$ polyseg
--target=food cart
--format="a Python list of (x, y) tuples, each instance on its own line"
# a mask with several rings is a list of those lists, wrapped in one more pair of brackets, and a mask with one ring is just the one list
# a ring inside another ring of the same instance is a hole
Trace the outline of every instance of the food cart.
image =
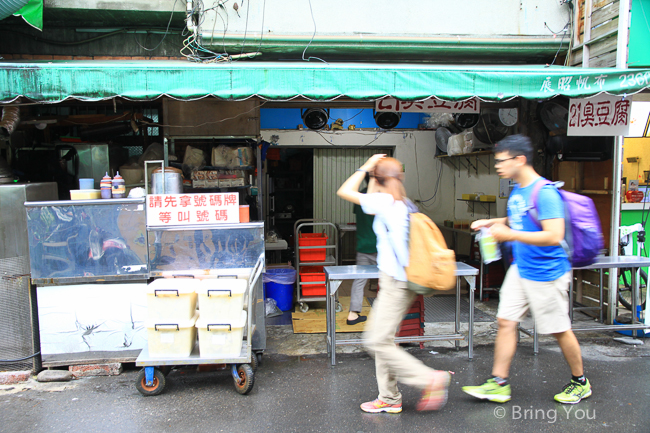
[[(233, 199), (228, 210), (210, 206), (210, 200), (229, 194), (208, 194), (150, 195), (145, 198), (126, 199), (26, 202), (32, 278), (37, 290), (43, 364), (47, 367), (96, 362), (135, 362), (144, 367), (138, 389), (148, 395), (160, 393), (164, 388), (164, 379), (154, 386), (154, 379), (171, 365), (208, 364), (230, 364), (238, 392), (247, 393), (252, 388), (254, 370), (266, 346), (265, 321), (261, 274), (264, 269), (264, 222), (238, 223), (238, 200)], [(222, 278), (230, 276), (248, 281), (243, 303), (247, 318), (240, 353), (236, 356), (221, 358), (198, 356), (198, 345), (194, 348), (192, 356), (181, 359), (158, 359), (149, 355), (147, 341), (147, 288), (157, 279), (183, 277), (210, 279), (211, 284), (219, 285)], [(173, 212), (168, 221), (164, 202), (175, 198), (180, 205), (181, 196), (191, 204)], [(206, 204), (200, 211), (210, 213), (200, 221), (193, 220), (199, 212), (196, 205)]]

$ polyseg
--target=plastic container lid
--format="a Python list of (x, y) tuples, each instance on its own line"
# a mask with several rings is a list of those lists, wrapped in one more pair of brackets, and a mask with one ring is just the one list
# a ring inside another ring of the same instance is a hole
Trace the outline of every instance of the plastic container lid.
[(248, 283), (246, 279), (222, 278), (211, 278), (207, 279), (201, 279), (199, 285), (194, 289), (198, 295), (206, 295), (210, 297), (217, 296), (224, 297), (228, 297), (231, 295), (241, 295), (245, 293)]
[(190, 328), (195, 326), (199, 318), (199, 313), (197, 310), (194, 315), (191, 319), (185, 320), (176, 320), (166, 321), (161, 319), (147, 320), (145, 323), (145, 327), (150, 329), (167, 330), (176, 330), (175, 327), (182, 328)]
[(159, 278), (147, 285), (147, 292), (145, 293), (160, 296), (172, 296), (189, 294), (194, 293), (201, 280), (190, 278)]
[[(216, 325), (230, 325), (230, 329), (242, 328), (246, 325), (247, 315), (246, 311), (242, 310), (239, 318), (231, 323), (219, 323), (218, 318), (217, 320), (206, 318), (199, 318), (196, 322), (196, 328), (203, 329), (207, 330), (207, 326), (210, 325), (211, 331), (215, 329), (211, 325)], [(222, 327), (218, 329), (223, 329)]]

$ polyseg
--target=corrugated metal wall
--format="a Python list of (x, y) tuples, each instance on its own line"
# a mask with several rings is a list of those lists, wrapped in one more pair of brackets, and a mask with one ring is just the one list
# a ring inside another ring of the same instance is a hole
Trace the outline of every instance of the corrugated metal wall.
[[(341, 184), (372, 155), (379, 153), (392, 154), (392, 149), (363, 148), (359, 149), (346, 149), (336, 148), (334, 149), (314, 149), (314, 219), (322, 219), (341, 225), (355, 222), (352, 204), (339, 198), (336, 193)], [(356, 239), (353, 233), (344, 236), (341, 243), (340, 253), (343, 261), (354, 260), (356, 253)]]

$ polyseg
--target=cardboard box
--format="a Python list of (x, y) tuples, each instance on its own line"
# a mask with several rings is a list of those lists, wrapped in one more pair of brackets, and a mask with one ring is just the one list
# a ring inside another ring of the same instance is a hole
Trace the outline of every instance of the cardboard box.
[(245, 186), (245, 180), (242, 178), (231, 179), (231, 186), (235, 187), (240, 186)]
[(206, 180), (193, 180), (192, 183), (193, 188), (205, 188), (206, 186)]
[(219, 179), (219, 187), (223, 188), (226, 187), (231, 187), (232, 185), (232, 180), (230, 179)]

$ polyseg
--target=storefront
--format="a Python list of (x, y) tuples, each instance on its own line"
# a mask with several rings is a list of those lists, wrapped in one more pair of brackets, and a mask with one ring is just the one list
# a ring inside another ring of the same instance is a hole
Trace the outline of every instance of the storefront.
[[(182, 193), (235, 193), (239, 205), (251, 205), (251, 219), (266, 222), (244, 227), (225, 225), (208, 229), (164, 230), (147, 220), (150, 210), (143, 199), (77, 203), (49, 202), (28, 205), (28, 219), (49, 222), (42, 232), (30, 227), (32, 277), (38, 287), (39, 308), (62, 309), (61, 299), (80, 299), (81, 304), (66, 310), (70, 318), (105, 299), (106, 319), (116, 321), (98, 350), (107, 359), (131, 360), (144, 341), (132, 325), (145, 320), (126, 305), (143, 305), (142, 290), (132, 287), (169, 272), (180, 274), (211, 269), (224, 273), (243, 267), (249, 275), (264, 247), (264, 235), (285, 216), (290, 228), (298, 219), (323, 218), (342, 226), (350, 222), (350, 210), (333, 201), (334, 189), (358, 162), (375, 151), (390, 152), (405, 163), (407, 191), (436, 222), (452, 221), (452, 229), (467, 230), (462, 221), (503, 214), (509, 185), (502, 185), (495, 174), (490, 149), (498, 137), (518, 132), (528, 134), (544, 144), (550, 135), (565, 136), (571, 119), (569, 101), (600, 95), (619, 95), (611, 101), (610, 122), (616, 106), (650, 87), (650, 70), (628, 70), (527, 66), (448, 66), (401, 64), (240, 63), (212, 65), (171, 62), (94, 62), (4, 63), (0, 69), (0, 99), (5, 107), (16, 106), (25, 114), (35, 105), (75, 103), (108, 105), (109, 109), (124, 103), (158, 103), (157, 119), (134, 116), (128, 119), (136, 126), (159, 128), (164, 166), (184, 165), (192, 148), (201, 150), (210, 163), (196, 164), (207, 169), (192, 170)], [(309, 108), (359, 110), (417, 115), (409, 129), (381, 129), (369, 122), (342, 118), (344, 129), (308, 130), (300, 116), (302, 128), (282, 128), (283, 122), (260, 127), (260, 110), (305, 110)], [(620, 201), (618, 176), (622, 138), (603, 140), (613, 163), (590, 167), (601, 175), (598, 188), (583, 184), (583, 175), (569, 188), (596, 197), (605, 235), (610, 241), (618, 238), (618, 212)], [(476, 127), (484, 131), (470, 148), (449, 152), (449, 136), (460, 135), (466, 130), (455, 117), (453, 130), (441, 141), (437, 129), (427, 128), (423, 113), (476, 114)], [(88, 352), (88, 343), (98, 320), (83, 321), (77, 316), (70, 331), (78, 347), (67, 346), (68, 338), (62, 339), (55, 362), (70, 363), (70, 353)], [(76, 253), (61, 244), (73, 237), (89, 237), (100, 228), (107, 233), (96, 240), (107, 268), (96, 271), (102, 260), (87, 259), (94, 245), (76, 245)], [(273, 170), (269, 148), (292, 149), (283, 172)], [(538, 162), (547, 176), (567, 181), (566, 172), (542, 158)], [(59, 253), (42, 252), (43, 247), (62, 249), (75, 257), (67, 263), (56, 263)], [(223, 151), (237, 150), (241, 160), (235, 165), (223, 162)], [(210, 261), (221, 247), (231, 255)], [(270, 195), (282, 190), (288, 197), (270, 199)], [(589, 146), (593, 139), (584, 139), (577, 146)], [(289, 199), (299, 195), (300, 209)], [(281, 229), (287, 238), (293, 232), (289, 229)], [(126, 244), (121, 248), (113, 239), (119, 239)], [(38, 248), (44, 261), (33, 255)], [(470, 196), (481, 192), (485, 199)], [(68, 237), (60, 230), (77, 234)]]

